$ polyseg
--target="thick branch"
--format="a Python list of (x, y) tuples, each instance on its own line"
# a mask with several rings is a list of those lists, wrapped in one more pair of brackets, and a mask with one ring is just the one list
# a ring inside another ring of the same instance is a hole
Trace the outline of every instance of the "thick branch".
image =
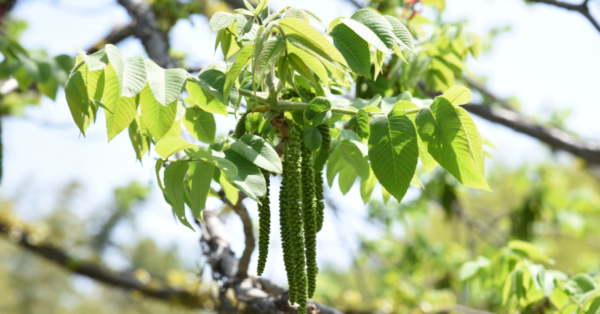
[(478, 91), (484, 96), (493, 102), (497, 103), (504, 108), (508, 110), (515, 111), (515, 109), (508, 101), (497, 96), (487, 89), (487, 87), (466, 75), (463, 75), (463, 80), (470, 86)]
[[(207, 210), (204, 213), (204, 223), (201, 224), (203, 235), (201, 240), (206, 246), (210, 248), (209, 252), (204, 252), (208, 257), (214, 273), (226, 280), (226, 285), (234, 289), (237, 298), (256, 310), (260, 313), (297, 313), (297, 310), (289, 304), (289, 296), (287, 291), (271, 282), (267, 280), (248, 277), (244, 278), (233, 277), (238, 272), (237, 268), (238, 262), (230, 248), (225, 229), (217, 213), (213, 211)], [(315, 306), (320, 312), (320, 314), (341, 314), (341, 312), (332, 308), (309, 301), (309, 310), (312, 308), (311, 314), (315, 312)]]
[(133, 34), (133, 28), (130, 24), (126, 26), (121, 26), (113, 28), (109, 34), (104, 38), (100, 40), (86, 51), (89, 55), (103, 49), (106, 44), (111, 44), (115, 45)]
[(591, 14), (588, 5), (589, 0), (585, 0), (580, 4), (572, 4), (561, 1), (555, 0), (529, 0), (529, 2), (538, 3), (542, 3), (555, 6), (564, 9), (578, 12), (587, 18), (594, 27), (600, 32), (600, 24)]
[(560, 149), (571, 153), (585, 160), (590, 163), (600, 165), (600, 143), (582, 141), (565, 132), (555, 128), (548, 128), (535, 123), (518, 113), (508, 110), (481, 105), (473, 104), (467, 104), (462, 107), (470, 112), (490, 121), (501, 124), (521, 133), (526, 134), (534, 138), (546, 143), (555, 149)]
[(133, 289), (141, 292), (145, 295), (152, 298), (182, 305), (191, 308), (203, 308), (202, 302), (199, 296), (187, 291), (168, 287), (162, 284), (158, 287), (153, 283), (144, 283), (137, 279), (132, 273), (126, 272), (116, 272), (105, 269), (95, 264), (79, 261), (69, 256), (68, 254), (61, 250), (45, 244), (38, 244), (30, 242), (28, 232), (17, 230), (12, 230), (10, 225), (0, 221), (0, 233), (11, 238), (14, 242), (27, 250), (45, 258), (69, 271), (91, 278), (108, 285), (129, 290)]
[(143, 0), (118, 0), (118, 3), (124, 7), (128, 12), (132, 19), (133, 34), (140, 39), (144, 47), (150, 58), (160, 66), (164, 68), (173, 68), (177, 66), (177, 62), (169, 55), (169, 43), (164, 33), (158, 28), (158, 24), (151, 4)]

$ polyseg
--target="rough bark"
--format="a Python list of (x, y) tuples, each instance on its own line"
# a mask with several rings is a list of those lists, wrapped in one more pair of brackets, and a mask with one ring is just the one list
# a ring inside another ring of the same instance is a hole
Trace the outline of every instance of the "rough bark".
[(132, 19), (132, 26), (134, 35), (140, 39), (149, 57), (160, 66), (164, 68), (173, 68), (177, 66), (177, 62), (169, 54), (170, 45), (164, 33), (158, 28), (158, 24), (150, 3), (143, 0), (118, 0), (117, 2), (127, 10)]

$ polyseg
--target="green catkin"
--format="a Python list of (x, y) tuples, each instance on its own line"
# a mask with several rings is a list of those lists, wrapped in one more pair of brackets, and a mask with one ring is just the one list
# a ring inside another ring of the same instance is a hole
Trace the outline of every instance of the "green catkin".
[(299, 313), (306, 313), (307, 289), (305, 249), (303, 233), (303, 221), (301, 205), (302, 199), (301, 148), (300, 150), (301, 139), (300, 132), (295, 126), (291, 126), (289, 134), (289, 162), (288, 167), (289, 171), (288, 175), (289, 181), (286, 183), (289, 188), (288, 198), (290, 211), (290, 218), (288, 221), (288, 225), (291, 232), (290, 237), (294, 268), (295, 302), (299, 305), (298, 309)]
[(331, 138), (331, 131), (328, 125), (322, 124), (318, 126), (318, 130), (319, 130), (322, 136), (322, 142), (321, 149), (325, 152), (330, 152), (332, 147)]
[(315, 186), (316, 210), (316, 229), (318, 233), (322, 229), (324, 220), (324, 209), (325, 209), (323, 188), (324, 184), (323, 175), (323, 171), (321, 170), (315, 174), (315, 180), (314, 178)]
[(315, 182), (312, 158), (312, 152), (303, 143), (302, 148), (302, 214), (304, 225), (304, 232), (306, 256), (307, 270), (308, 297), (312, 298), (316, 288), (316, 278), (318, 270), (316, 256), (316, 236), (317, 230), (315, 192)]
[(288, 145), (285, 146), (284, 158), (282, 164), (283, 168), (279, 199), (280, 205), (279, 204), (280, 213), (280, 231), (283, 253), (284, 262), (289, 288), (290, 301), (293, 305), (295, 299), (294, 269), (292, 261), (293, 258), (290, 246), (291, 246), (289, 223), (289, 215), (290, 211), (288, 197), (289, 199), (289, 187), (288, 185), (289, 179), (288, 175), (289, 171), (289, 162)]
[(235, 138), (239, 139), (244, 135), (247, 133), (246, 126), (246, 121), (248, 113), (247, 111), (246, 113), (242, 114), (239, 119), (235, 129), (234, 136)]
[[(324, 209), (325, 209), (323, 188), (324, 184), (323, 177), (323, 171), (321, 170), (315, 174), (315, 180), (314, 178), (315, 186), (316, 208), (316, 217), (317, 233), (322, 229), (324, 220)], [(321, 149), (325, 152), (330, 152), (332, 147), (331, 146), (331, 133), (330, 129), (328, 125), (320, 124), (318, 128), (322, 136), (323, 141), (322, 142)]]
[(270, 213), (270, 199), (269, 197), (270, 191), (269, 187), (270, 183), (270, 173), (266, 171), (262, 170), (266, 183), (266, 192), (265, 196), (261, 200), (261, 205), (258, 206), (259, 212), (259, 252), (257, 273), (260, 277), (264, 271), (268, 254), (269, 244), (271, 216)]

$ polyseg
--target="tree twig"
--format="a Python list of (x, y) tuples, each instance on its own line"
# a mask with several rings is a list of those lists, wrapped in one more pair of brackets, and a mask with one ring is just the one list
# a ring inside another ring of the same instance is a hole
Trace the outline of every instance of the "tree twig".
[(481, 94), (489, 99), (494, 102), (497, 103), (505, 109), (513, 111), (516, 111), (514, 107), (505, 99), (503, 99), (495, 95), (490, 91), (488, 90), (486, 86), (466, 75), (463, 75), (463, 80), (471, 87), (475, 89), (481, 93)]
[(485, 105), (471, 104), (461, 106), (466, 110), (487, 120), (504, 125), (520, 133), (528, 135), (549, 145), (554, 149), (558, 149), (563, 150), (583, 159), (592, 164), (600, 165), (600, 143), (596, 142), (583, 141), (565, 132), (555, 128), (545, 127), (535, 123), (518, 113), (500, 108), (493, 108)]
[(572, 4), (561, 1), (555, 0), (529, 0), (529, 2), (536, 3), (541, 3), (551, 5), (568, 10), (574, 11), (578, 12), (588, 19), (591, 24), (595, 27), (598, 32), (600, 32), (600, 23), (592, 16), (590, 11), (588, 5), (589, 0), (585, 0), (579, 4)]

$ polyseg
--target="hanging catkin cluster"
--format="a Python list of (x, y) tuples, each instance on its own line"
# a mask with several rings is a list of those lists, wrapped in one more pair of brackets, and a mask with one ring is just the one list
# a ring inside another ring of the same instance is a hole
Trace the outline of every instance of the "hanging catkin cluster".
[(302, 148), (302, 214), (304, 221), (304, 233), (306, 249), (307, 270), (308, 290), (308, 297), (312, 299), (316, 286), (316, 276), (318, 271), (316, 257), (316, 236), (317, 230), (315, 188), (315, 179), (311, 151), (303, 143)]
[(259, 213), (259, 252), (257, 272), (259, 276), (263, 274), (266, 263), (268, 252), (269, 245), (270, 227), (271, 214), (270, 213), (270, 198), (269, 200), (270, 191), (269, 187), (270, 183), (270, 173), (266, 171), (262, 170), (266, 183), (266, 188), (267, 190), (265, 196), (261, 199), (261, 203), (258, 207)]
[[(316, 212), (316, 223), (317, 233), (321, 230), (323, 226), (324, 216), (324, 210), (325, 206), (324, 202), (323, 185), (324, 187), (323, 176), (323, 170), (321, 169), (316, 173), (314, 181), (315, 182)], [(330, 129), (328, 125), (320, 124), (318, 128), (322, 136), (322, 140), (321, 151), (328, 153), (331, 151), (331, 133)]]
[(284, 261), (288, 278), (290, 297), (290, 302), (299, 304), (299, 312), (303, 314), (306, 310), (307, 288), (305, 246), (303, 230), (304, 226), (301, 204), (303, 195), (302, 190), (302, 176), (301, 167), (302, 163), (301, 150), (301, 139), (299, 129), (290, 122), (289, 134), (286, 140), (284, 159), (283, 179), (280, 197), (281, 234), (283, 245)]
[(248, 113), (247, 111), (246, 113), (242, 114), (239, 119), (235, 129), (234, 136), (235, 138), (239, 139), (244, 135), (247, 133), (246, 125), (246, 121)]

